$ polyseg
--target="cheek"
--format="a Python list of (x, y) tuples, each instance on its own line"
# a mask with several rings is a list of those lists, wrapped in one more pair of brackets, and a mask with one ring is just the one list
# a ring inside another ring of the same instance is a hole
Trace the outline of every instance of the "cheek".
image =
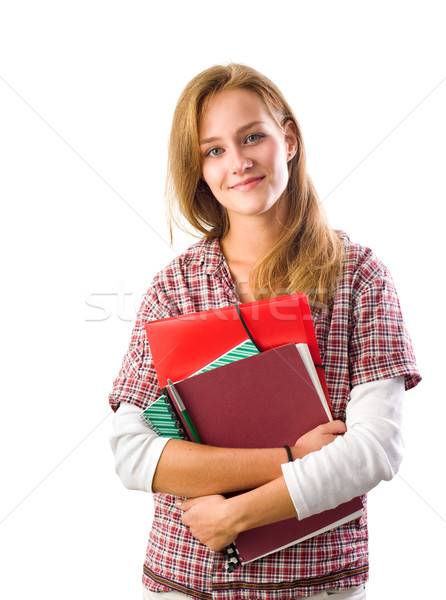
[(283, 144), (277, 140), (273, 140), (272, 143), (266, 144), (261, 149), (262, 151), (259, 156), (259, 161), (264, 163), (265, 165), (269, 165), (271, 169), (275, 171), (280, 172), (287, 163), (287, 157), (286, 150)]
[(209, 185), (211, 185), (211, 183), (215, 178), (213, 165), (208, 162), (205, 162), (202, 167), (202, 176), (208, 184)]
[(203, 178), (211, 189), (213, 192), (215, 188), (216, 189), (221, 187), (223, 182), (223, 172), (221, 164), (217, 164), (217, 160), (212, 162), (207, 162), (202, 168), (202, 174)]
[(274, 154), (272, 151), (270, 159), (271, 163), (273, 167), (275, 176), (274, 177), (278, 184), (282, 185), (288, 181), (288, 170), (287, 155), (283, 148), (278, 148)]

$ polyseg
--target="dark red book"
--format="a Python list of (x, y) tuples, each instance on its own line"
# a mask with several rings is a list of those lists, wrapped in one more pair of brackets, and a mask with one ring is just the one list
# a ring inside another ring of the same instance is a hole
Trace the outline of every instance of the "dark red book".
[[(287, 344), (186, 379), (173, 384), (198, 433), (202, 443), (218, 447), (251, 448), (279, 447), (286, 444), (292, 446), (298, 438), (318, 425), (330, 421), (328, 408), (324, 407), (298, 350), (294, 344)], [(360, 517), (362, 513), (362, 502), (358, 497), (331, 510), (300, 520), (294, 518), (242, 532), (235, 541), (238, 558), (242, 564), (246, 563)], [(168, 386), (169, 395), (174, 395)], [(183, 423), (186, 432), (189, 427)]]

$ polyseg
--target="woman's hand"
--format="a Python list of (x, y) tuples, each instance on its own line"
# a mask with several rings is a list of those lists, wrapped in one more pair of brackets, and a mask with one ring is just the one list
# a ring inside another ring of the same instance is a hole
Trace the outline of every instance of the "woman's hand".
[(319, 450), (324, 446), (334, 441), (338, 435), (343, 435), (347, 430), (346, 424), (341, 421), (336, 420), (318, 426), (305, 434), (298, 439), (293, 449), (293, 458), (302, 458), (307, 454)]
[(232, 543), (237, 536), (238, 532), (231, 523), (227, 506), (228, 500), (220, 495), (210, 495), (186, 500), (178, 503), (177, 506), (184, 511), (182, 518), (183, 523), (187, 526), (194, 537), (207, 546), (210, 550), (217, 551)]

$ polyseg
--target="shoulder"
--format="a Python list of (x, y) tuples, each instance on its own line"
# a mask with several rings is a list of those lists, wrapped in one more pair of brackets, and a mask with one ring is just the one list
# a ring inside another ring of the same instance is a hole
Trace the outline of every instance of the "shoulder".
[(153, 285), (160, 285), (172, 281), (189, 277), (193, 274), (195, 276), (201, 272), (213, 271), (219, 266), (223, 258), (220, 248), (219, 239), (209, 240), (203, 239), (188, 247), (186, 251), (174, 258), (165, 268), (158, 272), (153, 281)]
[(351, 241), (348, 235), (342, 231), (335, 231), (343, 243), (344, 249), (344, 258), (342, 282), (350, 287), (359, 290), (376, 281), (391, 278), (390, 274), (386, 266), (369, 247)]
[(156, 317), (159, 318), (199, 310), (200, 299), (204, 297), (209, 286), (207, 280), (209, 275), (217, 271), (223, 265), (224, 260), (218, 239), (210, 240), (202, 239), (189, 247), (186, 251), (174, 258), (166, 267), (156, 274), (146, 294), (146, 302), (157, 310)]

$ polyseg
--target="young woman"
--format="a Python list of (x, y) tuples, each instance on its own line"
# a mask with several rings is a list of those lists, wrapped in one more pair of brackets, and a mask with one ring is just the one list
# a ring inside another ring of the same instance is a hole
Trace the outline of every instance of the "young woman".
[[(249, 599), (342, 598), (363, 598), (368, 569), (366, 510), (362, 518), (227, 573), (223, 569), (225, 559), (219, 550), (235, 539), (240, 531), (291, 517), (305, 518), (361, 495), (366, 509), (366, 492), (383, 479), (390, 479), (398, 469), (402, 455), (401, 415), (404, 390), (415, 386), (420, 378), (389, 272), (370, 250), (350, 241), (346, 234), (330, 229), (305, 167), (305, 153), (298, 121), (275, 84), (249, 67), (234, 64), (210, 68), (191, 80), (181, 96), (174, 115), (169, 152), (169, 190), (173, 220), (179, 212), (203, 237), (156, 276), (140, 308), (129, 348), (109, 399), (115, 414), (112, 439), (117, 473), (128, 488), (154, 492), (155, 513), (144, 568), (143, 581), (145, 598)], [(304, 292), (308, 295), (335, 418), (297, 440), (289, 463), (284, 449), (222, 449), (158, 437), (140, 421), (140, 411), (158, 396), (159, 391), (143, 324), (148, 321), (292, 292)], [(252, 490), (226, 500), (221, 494), (248, 489)]]

